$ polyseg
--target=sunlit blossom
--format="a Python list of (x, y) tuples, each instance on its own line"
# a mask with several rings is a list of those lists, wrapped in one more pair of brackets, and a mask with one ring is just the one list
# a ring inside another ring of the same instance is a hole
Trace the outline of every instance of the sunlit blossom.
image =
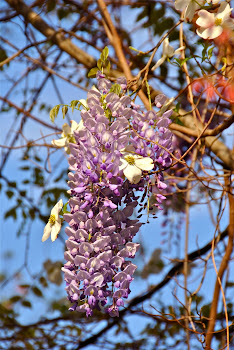
[(61, 198), (58, 203), (52, 208), (50, 216), (47, 224), (44, 229), (44, 233), (42, 238), (42, 242), (46, 241), (49, 237), (51, 234), (51, 240), (54, 241), (55, 241), (61, 229), (61, 219), (59, 216), (59, 214), (63, 206), (63, 202)]
[(201, 27), (196, 30), (198, 35), (204, 39), (213, 39), (218, 37), (222, 34), (224, 27), (225, 26), (230, 27), (232, 28), (234, 23), (232, 19), (230, 17), (232, 9), (228, 3), (224, 2), (222, 2), (216, 14), (214, 13), (209, 12), (205, 10), (200, 10), (198, 13), (199, 17), (196, 22), (197, 25)]
[(151, 158), (147, 157), (143, 157), (129, 153), (126, 153), (123, 158), (120, 159), (122, 163), (119, 169), (119, 170), (123, 170), (123, 172), (126, 177), (131, 183), (136, 184), (140, 181), (142, 174), (142, 170), (148, 171), (153, 169), (154, 167), (153, 161)]

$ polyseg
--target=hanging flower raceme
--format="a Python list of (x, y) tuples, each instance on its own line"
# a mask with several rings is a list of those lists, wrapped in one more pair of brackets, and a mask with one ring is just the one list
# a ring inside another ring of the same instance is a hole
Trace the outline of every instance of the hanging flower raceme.
[[(134, 210), (138, 205), (137, 199), (140, 192), (147, 192), (153, 179), (156, 202), (161, 203), (165, 198), (160, 192), (165, 188), (162, 175), (163, 168), (171, 165), (172, 135), (168, 128), (172, 111), (166, 111), (161, 115), (152, 110), (145, 113), (138, 108), (125, 93), (127, 84), (125, 79), (121, 78), (117, 89), (112, 88), (111, 82), (102, 74), (98, 73), (98, 88), (93, 88), (88, 92), (86, 110), (81, 111), (81, 127), (76, 127), (67, 133), (73, 137), (72, 142), (63, 144), (70, 149), (68, 182), (70, 198), (69, 202), (70, 212), (63, 215), (64, 220), (70, 225), (65, 230), (67, 236), (65, 257), (66, 263), (62, 269), (64, 273), (68, 298), (72, 304), (70, 310), (76, 310), (90, 316), (95, 309), (106, 312), (111, 316), (118, 316), (119, 308), (124, 306), (124, 301), (130, 293), (130, 286), (136, 266), (131, 261), (139, 248), (139, 244), (132, 241), (141, 226), (140, 220), (131, 218)], [(162, 107), (166, 99), (164, 95), (154, 101), (158, 108)]]

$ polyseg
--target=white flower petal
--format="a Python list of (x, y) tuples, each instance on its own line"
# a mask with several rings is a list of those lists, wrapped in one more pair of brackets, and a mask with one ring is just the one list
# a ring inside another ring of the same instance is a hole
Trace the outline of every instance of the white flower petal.
[(128, 164), (128, 166), (123, 170), (124, 174), (129, 181), (134, 184), (138, 183), (139, 182), (141, 178), (142, 172), (139, 168), (134, 165), (132, 165)]
[(180, 52), (184, 50), (186, 47), (184, 46), (181, 47), (175, 50), (174, 55), (180, 54)]
[(154, 167), (153, 160), (149, 157), (143, 157), (145, 158), (136, 159), (135, 162), (136, 166), (142, 170), (144, 170), (148, 171), (153, 169)]
[(191, 0), (176, 0), (175, 2), (175, 6), (176, 10), (182, 11), (187, 7)]
[(213, 29), (209, 36), (209, 39), (213, 39), (216, 38), (222, 34), (223, 30), (222, 26), (216, 26), (211, 29)]
[(185, 18), (188, 18), (190, 22), (191, 20), (192, 22), (195, 13), (200, 7), (200, 5), (194, 1), (190, 1), (190, 2), (185, 12)]
[(61, 229), (61, 221), (59, 218), (59, 220), (55, 222), (56, 223), (52, 226), (51, 235), (51, 239), (53, 243), (56, 240), (59, 233)]
[(66, 123), (65, 123), (62, 128), (63, 129), (63, 133), (65, 137), (66, 136), (70, 134), (71, 132), (71, 127)]
[(59, 203), (58, 201), (54, 207), (53, 207), (51, 211), (51, 215), (55, 215), (56, 219), (58, 218), (59, 213), (61, 210), (63, 206), (63, 202), (61, 198), (59, 201)]
[(174, 55), (174, 51), (175, 51), (173, 47), (169, 44), (169, 39), (167, 38), (166, 37), (163, 43), (163, 56), (170, 57), (172, 57)]
[(200, 28), (196, 30), (196, 33), (201, 37), (204, 39), (208, 39), (209, 35), (210, 34), (209, 29), (205, 28)]
[(196, 21), (196, 24), (202, 27), (209, 27), (214, 25), (215, 18), (214, 20), (214, 14), (209, 12), (205, 10), (200, 10), (198, 13), (199, 17)]
[(57, 140), (53, 140), (51, 141), (52, 145), (53, 145), (57, 147), (65, 147), (65, 146), (67, 142), (67, 138), (65, 137)]
[(49, 237), (51, 233), (51, 224), (48, 222), (44, 229), (44, 232), (42, 238), (42, 242), (46, 241)]
[(226, 2), (222, 2), (217, 13), (216, 18), (222, 19), (223, 22), (225, 22), (230, 16), (232, 9), (231, 9), (229, 4)]
[(152, 68), (151, 70), (153, 71), (157, 69), (160, 65), (162, 65), (164, 61), (165, 61), (167, 57), (164, 55), (163, 55)]
[(87, 102), (88, 101), (84, 99), (80, 99), (79, 101), (88, 111), (89, 108)]
[(123, 170), (124, 169), (128, 166), (128, 162), (123, 158), (122, 158), (119, 160), (123, 163), (119, 166), (119, 170)]
[(74, 131), (78, 129), (79, 125), (76, 121), (72, 120), (71, 121), (71, 129), (70, 133), (73, 134)]

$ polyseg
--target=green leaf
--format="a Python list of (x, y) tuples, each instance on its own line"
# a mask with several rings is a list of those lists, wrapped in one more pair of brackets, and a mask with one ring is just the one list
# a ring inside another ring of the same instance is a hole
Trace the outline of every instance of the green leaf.
[(30, 167), (28, 166), (22, 166), (24, 167), (20, 167), (20, 171), (21, 170), (25, 171), (30, 169)]
[(14, 207), (12, 208), (5, 213), (4, 218), (6, 219), (12, 217), (15, 221), (17, 218), (16, 207)]
[(41, 291), (38, 287), (34, 286), (32, 288), (32, 292), (38, 297), (43, 297), (43, 295)]
[(48, 284), (46, 279), (44, 278), (46, 277), (41, 276), (39, 280), (40, 284), (45, 288), (48, 287)]
[(31, 302), (27, 300), (23, 300), (21, 303), (24, 307), (31, 308), (32, 307)]
[(94, 68), (93, 68), (89, 71), (88, 76), (90, 78), (95, 78), (98, 71), (98, 68), (96, 67)]
[(105, 64), (105, 68), (108, 74), (110, 72), (111, 64), (109, 60), (108, 59), (106, 66)]
[(73, 113), (75, 107), (76, 107), (79, 102), (79, 100), (72, 100), (70, 104), (70, 106), (72, 110)]
[(15, 303), (19, 301), (20, 299), (21, 301), (21, 296), (17, 295), (16, 295), (12, 297), (8, 300), (12, 303)]
[(65, 205), (64, 205), (62, 210), (62, 214), (69, 213), (70, 213), (67, 209), (68, 203), (69, 202), (65, 203)]
[(63, 119), (64, 119), (66, 114), (68, 110), (68, 107), (67, 106), (63, 106), (62, 109)]
[(31, 208), (29, 211), (29, 216), (30, 214), (31, 219), (35, 219), (35, 213), (34, 209)]
[(59, 20), (61, 20), (69, 15), (70, 13), (67, 9), (61, 8), (60, 7), (57, 11), (57, 13)]
[(102, 62), (100, 58), (97, 62), (97, 66), (100, 71), (102, 70)]
[(55, 8), (56, 4), (56, 0), (47, 0), (46, 3), (47, 8), (47, 12), (53, 11)]
[(178, 102), (175, 107), (174, 110), (174, 111), (178, 113), (180, 108), (180, 103)]
[(19, 285), (20, 288), (24, 288), (25, 289), (26, 288), (27, 289), (31, 286), (28, 284), (23, 284)]
[(9, 199), (13, 197), (12, 196), (14, 195), (14, 192), (9, 190), (5, 192), (7, 193), (6, 194)]
[(212, 55), (214, 47), (211, 47), (208, 51), (208, 58), (210, 59)]
[(15, 188), (16, 188), (16, 182), (8, 182), (8, 186)]
[(183, 126), (184, 125), (182, 121), (177, 117), (176, 117), (174, 121), (176, 124)]
[(109, 54), (109, 50), (108, 47), (105, 47), (102, 52), (100, 56), (100, 59), (103, 61), (101, 62), (105, 62), (107, 59)]
[[(0, 48), (0, 62), (1, 62), (8, 58), (6, 51), (2, 48)], [(3, 65), (0, 69), (1, 70), (5, 69), (4, 68), (4, 67)], [(8, 61), (7, 66), (9, 66), (9, 62)]]
[(60, 107), (60, 105), (58, 105), (54, 107), (50, 110), (50, 118), (53, 123), (58, 114)]

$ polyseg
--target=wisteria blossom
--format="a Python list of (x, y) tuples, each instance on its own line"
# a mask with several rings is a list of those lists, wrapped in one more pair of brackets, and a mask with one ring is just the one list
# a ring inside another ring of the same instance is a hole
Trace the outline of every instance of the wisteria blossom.
[(69, 143), (74, 143), (74, 131), (77, 131), (82, 129), (83, 127), (83, 122), (81, 119), (80, 123), (75, 122), (77, 121), (71, 120), (71, 128), (66, 122), (63, 126), (63, 131), (61, 135), (61, 138), (57, 140), (52, 140), (51, 142), (54, 146), (65, 149), (66, 153), (70, 153)]
[(61, 229), (61, 219), (59, 216), (59, 214), (63, 206), (63, 202), (61, 198), (58, 203), (52, 208), (50, 216), (47, 224), (44, 229), (43, 237), (42, 238), (42, 242), (46, 241), (50, 236), (51, 234), (51, 238), (52, 242), (55, 241)]
[(186, 18), (191, 22), (193, 19), (196, 11), (200, 9), (201, 7), (205, 2), (204, 0), (175, 0), (175, 6), (176, 10), (181, 11), (185, 11), (184, 16)]
[[(134, 209), (138, 204), (136, 194), (150, 188), (156, 193), (156, 208), (166, 197), (161, 193), (166, 186), (163, 181), (162, 170), (172, 163), (170, 155), (173, 149), (172, 144), (172, 133), (168, 128), (172, 111), (161, 112), (167, 99), (165, 95), (157, 96), (155, 103), (160, 110), (158, 113), (152, 110), (145, 112), (133, 103), (126, 93), (127, 82), (125, 78), (118, 79), (119, 86), (117, 94), (111, 90), (113, 84), (99, 71), (97, 75), (98, 88), (94, 87), (88, 92), (87, 100), (83, 102), (85, 109), (81, 111), (81, 124), (72, 124), (71, 130), (65, 125), (63, 139), (61, 145), (70, 149), (68, 182), (70, 198), (69, 202), (70, 212), (63, 214), (63, 218), (69, 225), (65, 230), (67, 236), (65, 258), (66, 262), (63, 268), (64, 276), (68, 298), (72, 305), (69, 310), (74, 311), (85, 312), (87, 317), (92, 315), (95, 309), (107, 313), (113, 317), (119, 315), (119, 308), (124, 307), (124, 301), (130, 293), (130, 285), (133, 280), (133, 274), (137, 267), (131, 261), (139, 248), (139, 244), (132, 241), (142, 225), (138, 219), (131, 219)], [(53, 209), (42, 239), (48, 239), (51, 231), (53, 240), (61, 228), (61, 222), (58, 215), (60, 208), (57, 204)], [(150, 186), (152, 176), (155, 186)], [(157, 176), (150, 172), (157, 169)]]
[(213, 39), (219, 37), (222, 33), (225, 26), (233, 28), (234, 26), (234, 21), (230, 17), (232, 9), (228, 3), (226, 2), (222, 2), (217, 12), (218, 13), (212, 13), (205, 10), (200, 10), (198, 13), (199, 17), (196, 22), (197, 25), (201, 27), (196, 30), (198, 35), (204, 39)]
[(169, 39), (167, 37), (163, 42), (163, 52), (162, 56), (152, 68), (152, 72), (153, 71), (159, 67), (159, 66), (163, 64), (165, 60), (174, 56), (175, 55), (179, 54), (185, 47), (183, 46), (175, 50), (169, 43)]

